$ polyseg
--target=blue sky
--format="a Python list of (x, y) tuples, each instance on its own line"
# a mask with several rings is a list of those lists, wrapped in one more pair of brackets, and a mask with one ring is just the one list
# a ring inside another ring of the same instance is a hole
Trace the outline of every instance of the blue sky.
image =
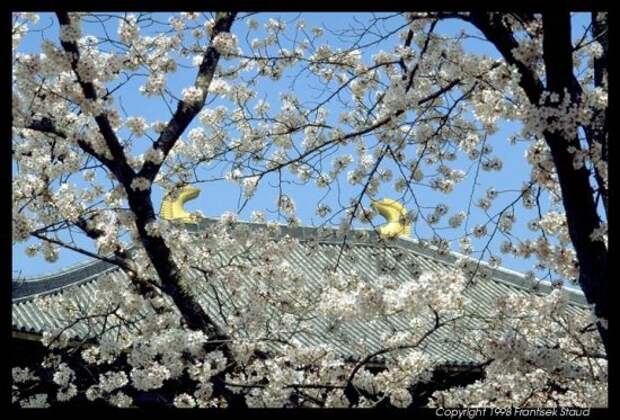
[[(501, 172), (482, 173), (474, 198), (474, 203), (490, 186), (499, 190), (518, 190), (529, 177), (529, 167), (523, 155), (528, 145), (524, 141), (512, 146), (507, 139), (519, 129), (519, 124), (512, 122), (504, 122), (499, 124), (499, 131), (486, 140), (494, 149), (492, 154), (502, 158), (504, 165)], [(208, 217), (218, 217), (225, 211), (239, 211), (240, 189), (229, 181), (203, 183), (197, 186), (202, 190), (201, 195), (186, 206), (189, 210), (199, 209)], [(449, 208), (448, 216), (459, 210), (466, 210), (470, 195), (475, 171), (472, 167), (475, 162), (459, 157), (453, 167), (467, 171), (467, 176), (450, 195), (440, 194), (428, 188), (421, 188), (415, 192), (419, 202), (429, 207), (425, 212), (430, 213), (432, 207), (439, 203), (445, 203)], [(13, 246), (13, 274), (28, 277), (54, 272), (83, 261), (87, 258), (72, 251), (61, 250), (59, 260), (50, 264), (39, 257), (27, 257), (23, 251), (28, 242)], [(170, 114), (160, 98), (145, 98), (137, 93), (137, 88), (144, 81), (135, 79), (122, 90), (122, 105), (128, 116), (143, 116), (150, 122), (157, 119), (167, 121)], [(322, 222), (315, 214), (315, 205), (326, 194), (312, 183), (303, 186), (291, 184), (284, 184), (285, 191), (296, 201), (297, 215), (304, 225), (316, 225)], [(345, 29), (354, 17), (364, 21), (370, 15), (362, 13), (303, 13), (307, 28), (318, 26), (328, 29), (321, 42), (331, 44), (333, 48), (347, 47), (330, 34), (330, 29)], [(262, 180), (256, 195), (240, 212), (240, 219), (248, 221), (253, 210), (267, 210), (267, 219), (277, 220), (276, 215), (269, 212), (274, 210), (278, 189), (270, 185), (278, 182), (275, 176)], [(23, 52), (38, 52), (43, 34), (48, 38), (57, 40), (57, 24), (54, 15), (42, 14), (41, 19), (35, 27), (42, 28), (52, 26), (44, 32), (31, 33), (22, 43), (19, 50)], [(267, 98), (273, 109), (279, 109), (279, 93), (290, 91), (293, 72), (288, 72), (280, 81), (264, 83), (262, 78), (256, 88), (258, 93), (257, 98)], [(169, 81), (169, 87), (178, 97), (183, 88), (193, 83), (195, 68), (179, 70)], [(535, 263), (532, 257), (528, 260), (510, 258), (495, 251), (501, 240), (497, 240), (491, 248), (494, 254), (502, 256), (502, 266), (519, 271), (530, 270)], [(301, 99), (310, 100), (317, 95), (315, 80), (302, 77), (295, 81), (294, 92)], [(488, 42), (475, 39), (464, 41), (467, 52), (498, 58), (498, 54)], [(477, 33), (472, 27), (460, 21), (451, 20), (440, 22), (435, 32), (442, 34), (457, 34), (462, 28), (471, 33)], [(533, 212), (518, 217), (522, 208), (518, 208), (514, 235), (521, 238), (533, 237), (526, 227), (526, 222), (534, 216)], [(266, 13), (252, 16), (261, 23), (270, 18), (281, 19), (294, 27), (293, 20), (300, 15), (296, 13)], [(391, 51), (398, 40), (397, 36), (369, 48), (363, 59), (367, 64), (374, 53), (380, 50)], [(346, 202), (359, 193), (359, 186), (351, 187), (344, 178), (340, 184), (341, 201)], [(501, 204), (511, 202), (517, 193), (508, 193), (499, 196), (491, 210), (491, 215), (503, 208)], [(248, 29), (243, 21), (237, 21), (232, 29), (240, 38), (242, 48), (246, 47), (243, 34)], [(134, 141), (133, 153), (141, 153), (150, 143), (147, 138)], [(400, 194), (394, 192), (389, 184), (385, 184), (378, 197), (397, 198)], [(575, 17), (574, 28), (576, 37), (586, 22), (587, 16), (582, 15)], [(477, 207), (469, 223), (470, 227), (487, 219)], [(83, 34), (101, 35), (100, 27), (87, 23), (83, 28)], [(334, 208), (339, 208), (337, 191), (332, 191), (324, 200)], [(158, 209), (162, 192), (157, 186), (153, 192), (153, 203)], [(334, 123), (341, 109), (334, 104), (330, 109)], [(85, 185), (81, 177), (76, 176), (69, 179), (79, 187)], [(418, 228), (418, 234), (428, 238), (431, 230), (423, 228)], [(448, 240), (463, 232), (461, 228), (455, 233), (444, 231)], [(78, 240), (78, 244), (93, 249), (89, 241)], [(402, 20), (394, 19), (390, 26), (404, 24)], [(110, 33), (116, 34), (116, 24), (111, 24)], [(217, 99), (211, 106), (226, 103)], [(195, 121), (184, 134), (198, 125)], [(248, 38), (260, 37), (262, 30)], [(161, 20), (166, 21), (168, 16), (160, 13)], [(372, 221), (379, 225), (381, 220), (377, 218)], [(474, 241), (474, 248), (478, 249), (480, 244)], [(127, 132), (121, 130), (121, 138)], [(348, 149), (342, 148), (339, 155)]]

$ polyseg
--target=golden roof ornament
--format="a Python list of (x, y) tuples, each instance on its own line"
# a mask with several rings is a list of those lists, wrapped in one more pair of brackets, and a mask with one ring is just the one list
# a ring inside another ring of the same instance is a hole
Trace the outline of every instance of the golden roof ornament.
[(185, 210), (183, 206), (186, 202), (196, 198), (200, 193), (199, 189), (190, 185), (186, 185), (179, 189), (167, 192), (162, 201), (160, 211), (160, 216), (162, 219), (179, 221), (186, 223), (195, 223), (198, 221), (196, 216)]
[(385, 197), (384, 199), (376, 201), (372, 201), (371, 207), (386, 219), (387, 223), (383, 225), (379, 228), (379, 234), (385, 238), (395, 238), (401, 236), (410, 236), (411, 232), (411, 226), (406, 208), (399, 202)]

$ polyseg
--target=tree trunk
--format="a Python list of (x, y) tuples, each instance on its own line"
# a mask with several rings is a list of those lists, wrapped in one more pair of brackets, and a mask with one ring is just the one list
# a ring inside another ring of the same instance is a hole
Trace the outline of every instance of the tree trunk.
[[(573, 164), (573, 157), (567, 150), (569, 146), (581, 149), (578, 137), (568, 138), (559, 133), (546, 131), (543, 136), (551, 151), (561, 189), (570, 237), (576, 252), (580, 267), (579, 282), (588, 302), (593, 304), (596, 316), (607, 321), (609, 317), (609, 282), (607, 270), (607, 248), (601, 241), (591, 241), (590, 235), (600, 224), (595, 198), (595, 192), (590, 183), (590, 173), (585, 167), (575, 171)], [(546, 89), (551, 92), (557, 92), (562, 99), (568, 93), (573, 101), (579, 97), (581, 88), (576, 81), (573, 70), (570, 13), (566, 11), (558, 11), (543, 14), (543, 52), (546, 74)], [(471, 13), (466, 19), (476, 26), (503, 56), (507, 63), (516, 66), (521, 75), (520, 85), (531, 103), (536, 107), (545, 87), (531, 69), (514, 57), (513, 50), (518, 44), (510, 29), (503, 24), (500, 14), (480, 13)], [(608, 329), (598, 321), (597, 327), (607, 354), (609, 349)]]
[[(589, 303), (594, 304), (595, 316), (609, 320), (609, 284), (607, 272), (607, 249), (601, 241), (592, 241), (589, 236), (600, 224), (592, 187), (590, 183), (589, 172), (585, 167), (575, 171), (572, 163), (573, 159), (567, 149), (570, 145), (579, 149), (579, 141), (577, 137), (570, 139), (556, 133), (545, 132), (545, 139), (551, 150), (559, 181), (567, 220), (569, 233), (579, 261), (580, 268), (579, 283)], [(576, 100), (577, 93), (573, 84), (573, 68), (570, 18), (569, 12), (557, 13), (543, 13), (543, 49), (548, 90), (559, 94), (562, 99), (566, 93), (570, 95), (572, 100)], [(608, 354), (608, 328), (597, 321), (597, 326), (605, 348)]]

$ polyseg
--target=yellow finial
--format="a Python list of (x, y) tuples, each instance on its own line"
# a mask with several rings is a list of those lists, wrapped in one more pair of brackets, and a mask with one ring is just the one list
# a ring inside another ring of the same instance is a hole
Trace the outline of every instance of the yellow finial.
[(188, 223), (194, 223), (197, 221), (195, 216), (185, 210), (183, 206), (186, 202), (195, 198), (200, 194), (200, 189), (187, 185), (174, 192), (167, 192), (162, 201), (160, 212), (160, 218), (168, 220), (176, 220)]
[(372, 201), (371, 206), (388, 221), (387, 223), (379, 228), (379, 232), (382, 237), (393, 238), (400, 236), (409, 236), (411, 232), (411, 226), (408, 221), (406, 208), (400, 203), (394, 200), (385, 198), (385, 199), (378, 201)]

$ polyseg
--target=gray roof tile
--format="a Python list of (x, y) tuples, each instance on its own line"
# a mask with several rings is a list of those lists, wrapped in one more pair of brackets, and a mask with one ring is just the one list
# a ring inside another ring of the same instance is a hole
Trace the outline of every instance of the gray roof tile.
[[(13, 330), (40, 333), (60, 325), (58, 321), (37, 306), (34, 297), (41, 295), (66, 293), (70, 289), (74, 291), (80, 304), (86, 307), (92, 302), (98, 280), (103, 273), (109, 273), (115, 277), (126, 279), (125, 274), (110, 264), (100, 261), (93, 261), (55, 274), (13, 285)], [(395, 329), (401, 331), (409, 329), (407, 318), (398, 316), (362, 322), (344, 322), (335, 330), (330, 330), (330, 322), (317, 314), (310, 320), (311, 330), (300, 335), (297, 339), (308, 344), (330, 343), (344, 356), (360, 356), (368, 351), (377, 350), (381, 345), (381, 334)], [(530, 282), (521, 274), (503, 269), (493, 269), (491, 279), (476, 282), (466, 290), (465, 295), (471, 299), (470, 309), (482, 314), (488, 310), (493, 299), (509, 292), (526, 293), (546, 293), (552, 288), (548, 283), (540, 282), (535, 290), (535, 284)], [(307, 287), (317, 291), (321, 288), (319, 272), (332, 261), (325, 252), (338, 251), (341, 243), (332, 232), (330, 238), (320, 242), (319, 251), (312, 256), (307, 256), (307, 249), (303, 246), (298, 247), (285, 258), (303, 272)], [(445, 327), (432, 334), (425, 344), (425, 349), (439, 361), (459, 364), (477, 362), (477, 355), (453, 338), (450, 328)], [(459, 256), (456, 252), (442, 257), (430, 247), (423, 247), (417, 241), (400, 238), (391, 242), (389, 246), (404, 251), (405, 257), (415, 260), (421, 267), (432, 270), (450, 267)], [(351, 240), (352, 254), (358, 260), (354, 263), (345, 258), (341, 262), (344, 269), (356, 269), (370, 278), (377, 276), (376, 259), (373, 254), (376, 250), (376, 234), (370, 231), (368, 240)], [(208, 289), (199, 294), (199, 301), (215, 319), (221, 321), (214, 292)], [(312, 228), (294, 228), (282, 227), (282, 234), (289, 234), (303, 241), (316, 237), (317, 230)], [(569, 289), (570, 312), (587, 311), (583, 293)], [(389, 276), (396, 281), (405, 281), (409, 275), (404, 261), (396, 262), (397, 270)], [(81, 337), (88, 333), (88, 327), (84, 322), (69, 329), (72, 335)], [(469, 319), (458, 325), (462, 329), (476, 328), (479, 322)], [(199, 230), (213, 221), (205, 221), (199, 226), (188, 226), (192, 230)], [(191, 276), (198, 280), (199, 274), (195, 271)], [(230, 306), (225, 305), (224, 312), (231, 311)], [(227, 292), (220, 287), (218, 293)], [(243, 280), (251, 283), (251, 278)]]

